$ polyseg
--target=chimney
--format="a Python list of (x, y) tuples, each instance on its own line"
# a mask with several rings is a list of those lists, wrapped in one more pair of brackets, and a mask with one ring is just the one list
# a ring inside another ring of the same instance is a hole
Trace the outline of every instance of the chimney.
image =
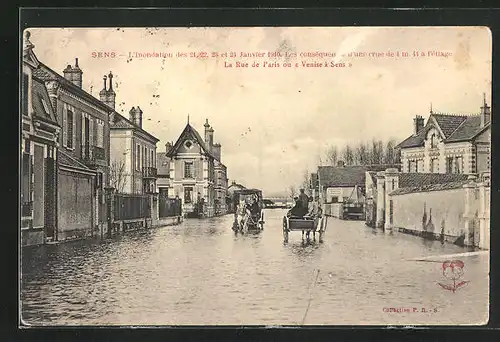
[(113, 75), (111, 71), (110, 71), (108, 75), (109, 81), (109, 88), (107, 91), (107, 103), (111, 108), (115, 109), (115, 102), (116, 94), (113, 90)]
[(211, 152), (214, 150), (214, 143), (213, 145), (214, 137), (214, 131), (212, 127), (210, 127), (208, 131), (209, 135), (208, 147)]
[(422, 116), (418, 115), (416, 115), (414, 119), (414, 135), (417, 135), (424, 127), (424, 119)]
[(101, 102), (106, 103), (107, 103), (107, 92), (106, 87), (107, 77), (105, 74), (103, 77), (103, 89), (99, 92), (100, 100)]
[(485, 94), (483, 94), (483, 105), (481, 108), (481, 127), (483, 127), (491, 121), (491, 115), (490, 108), (487, 104), (486, 101)]
[(219, 143), (215, 143), (213, 147), (213, 151), (215, 156), (218, 161), (221, 161), (221, 144)]
[(168, 154), (168, 153), (172, 147), (172, 144), (169, 142), (168, 141), (165, 145), (165, 150), (167, 154)]
[(75, 58), (75, 66), (73, 69), (73, 83), (80, 88), (82, 88), (82, 76), (83, 72), (82, 71), (79, 67), (78, 62), (78, 58)]
[(344, 161), (340, 160), (337, 162), (337, 167), (344, 167), (345, 165)]
[(208, 145), (209, 143), (209, 134), (210, 126), (208, 122), (208, 119), (206, 119), (206, 121), (204, 125), (204, 139), (206, 144)]
[(129, 120), (135, 125), (137, 125), (137, 118), (135, 106), (134, 108), (133, 106), (129, 112)]
[(66, 68), (63, 71), (63, 75), (65, 79), (71, 82), (73, 82), (73, 70), (71, 66), (71, 65), (68, 64)]
[(142, 127), (142, 116), (143, 112), (138, 105), (136, 109), (136, 113), (137, 127), (138, 125), (141, 129)]

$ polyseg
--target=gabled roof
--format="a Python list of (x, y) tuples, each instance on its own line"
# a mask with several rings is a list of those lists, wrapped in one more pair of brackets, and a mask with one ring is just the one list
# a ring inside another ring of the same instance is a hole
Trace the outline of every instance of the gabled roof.
[(80, 162), (79, 161), (68, 154), (67, 154), (60, 149), (58, 149), (57, 154), (58, 152), (58, 156), (57, 156), (59, 164), (68, 166), (79, 169), (83, 169), (89, 171), (93, 171), (93, 170), (84, 164)]
[(452, 142), (465, 141), (470, 140), (474, 138), (480, 133), (484, 131), (488, 127), (490, 127), (490, 123), (488, 123), (483, 127), (481, 127), (481, 116), (469, 116), (445, 141), (446, 142)]
[(35, 116), (43, 120), (51, 123), (58, 126), (57, 120), (49, 97), (45, 86), (43, 82), (35, 77), (32, 77), (32, 105), (34, 112)]
[(468, 116), (462, 115), (437, 114), (430, 115), (435, 119), (439, 127), (444, 134), (447, 139), (466, 119), (467, 121)]
[(398, 148), (403, 148), (420, 147), (424, 145), (425, 136), (430, 127), (434, 126), (433, 122), (436, 122), (438, 128), (444, 135), (444, 141), (445, 143), (457, 141), (472, 140), (483, 128), (481, 125), (481, 119), (480, 115), (464, 115), (442, 114), (433, 113), (430, 116), (425, 126), (415, 135), (410, 136), (397, 145)]
[(210, 152), (200, 134), (188, 123), (187, 124), (174, 145), (167, 154), (167, 157), (172, 158), (176, 154), (184, 139), (188, 137), (194, 139), (200, 146), (203, 152), (216, 160), (216, 157)]
[(318, 166), (318, 172), (320, 184), (324, 187), (344, 187), (365, 186), (365, 174), (367, 170), (365, 166), (346, 166), (342, 167), (326, 166)]
[(160, 140), (154, 136), (140, 127), (136, 125), (122, 115), (114, 111), (112, 117), (112, 121), (110, 127), (110, 129), (130, 129), (138, 131), (144, 134), (149, 137), (156, 142)]
[(81, 88), (77, 86), (44, 64), (40, 62), (39, 67), (33, 70), (33, 75), (43, 81), (57, 81), (64, 87), (73, 93), (81, 97), (90, 102), (94, 105), (109, 113), (114, 111), (114, 109), (110, 107)]
[(467, 174), (453, 174), (447, 173), (443, 174), (437, 173), (399, 173), (399, 188), (414, 187), (418, 187), (437, 184), (442, 184), (446, 183), (455, 182), (465, 181), (469, 178)]

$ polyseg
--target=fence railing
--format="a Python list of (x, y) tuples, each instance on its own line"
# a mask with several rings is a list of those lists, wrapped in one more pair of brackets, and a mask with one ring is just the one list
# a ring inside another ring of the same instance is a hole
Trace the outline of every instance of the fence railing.
[(182, 211), (181, 204), (181, 200), (176, 198), (171, 198), (160, 196), (158, 205), (159, 207), (158, 214), (159, 218), (162, 218), (176, 216), (180, 216)]
[(151, 218), (151, 213), (150, 200), (148, 195), (122, 194), (115, 194), (114, 201), (114, 220), (116, 221), (136, 219), (145, 218)]

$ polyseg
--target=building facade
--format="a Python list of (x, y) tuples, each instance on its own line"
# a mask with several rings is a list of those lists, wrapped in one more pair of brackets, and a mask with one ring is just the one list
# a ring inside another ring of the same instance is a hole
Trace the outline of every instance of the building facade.
[(57, 189), (56, 218), (56, 228), (52, 237), (48, 235), (48, 239), (59, 240), (74, 238), (81, 238), (93, 235), (103, 228), (107, 220), (107, 213), (104, 188), (108, 185), (110, 156), (109, 152), (110, 148), (109, 133), (110, 125), (109, 121), (113, 108), (100, 101), (82, 89), (82, 78), (83, 72), (79, 67), (77, 57), (74, 66), (68, 65), (63, 71), (62, 76), (41, 62), (33, 71), (33, 75), (44, 82), (61, 132), (58, 137), (56, 189)]
[[(150, 134), (142, 128), (143, 116), (143, 112), (138, 105), (130, 109), (128, 119), (116, 112), (111, 113), (110, 144), (111, 148), (110, 185), (119, 193), (139, 194), (152, 193), (156, 192), (157, 169), (156, 160), (156, 145), (159, 139)], [(105, 94), (106, 86), (100, 94)], [(111, 83), (108, 91), (113, 89)]]
[(42, 244), (54, 237), (57, 224), (56, 210), (57, 198), (56, 188), (57, 174), (57, 155), (58, 145), (57, 141), (60, 130), (49, 96), (43, 81), (35, 76), (33, 71), (37, 69), (40, 63), (32, 51), (34, 46), (29, 40), (29, 32), (27, 32), (23, 44), (21, 106), (21, 121), (22, 129), (20, 158), (21, 164), (21, 239), (22, 246)]
[(164, 196), (168, 197), (168, 190), (170, 186), (170, 158), (167, 157), (168, 152), (169, 152), (173, 145), (173, 144), (169, 142), (165, 144), (165, 152), (157, 152), (156, 162), (157, 168), (157, 188), (156, 192)]
[(214, 145), (213, 135), (214, 131), (210, 126), (207, 120), (204, 126), (205, 130), (205, 139), (188, 123), (171, 149), (166, 155), (169, 160), (170, 168), (169, 197), (178, 197), (182, 199), (183, 207), (183, 213), (186, 217), (193, 213), (202, 211), (204, 215), (210, 217), (216, 215), (216, 206), (224, 208), (227, 206), (220, 204), (220, 196), (227, 194), (227, 180), (226, 167), (221, 161), (220, 145)]
[(398, 145), (401, 150), (402, 172), (478, 174), (490, 171), (491, 126), (490, 121), (491, 115), (490, 109), (485, 100), (479, 115), (460, 115), (440, 114), (431, 112), (426, 124), (424, 126), (424, 117), (417, 115), (414, 120), (414, 133)]

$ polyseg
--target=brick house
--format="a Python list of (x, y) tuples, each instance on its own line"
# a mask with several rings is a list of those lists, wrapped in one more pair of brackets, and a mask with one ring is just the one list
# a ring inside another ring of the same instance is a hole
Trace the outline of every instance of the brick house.
[(221, 195), (225, 199), (227, 192), (227, 184), (226, 167), (221, 161), (220, 145), (216, 146), (213, 142), (213, 135), (214, 131), (210, 126), (207, 119), (205, 126), (205, 139), (188, 123), (171, 149), (166, 154), (166, 158), (170, 159), (170, 178), (169, 197), (174, 197), (178, 196), (182, 199), (183, 205), (183, 215), (189, 215), (195, 212), (198, 204), (203, 203), (203, 214), (208, 217), (216, 215), (216, 206), (221, 206), (220, 201)]
[(92, 235), (104, 227), (107, 219), (104, 189), (108, 185), (110, 154), (109, 132), (110, 128), (109, 115), (113, 112), (113, 108), (97, 99), (82, 89), (82, 71), (78, 64), (78, 59), (75, 59), (75, 66), (68, 65), (63, 71), (63, 76), (40, 62), (37, 68), (33, 70), (33, 75), (43, 81), (48, 92), (57, 122), (61, 129), (58, 139), (56, 189), (57, 187), (57, 207), (56, 228), (53, 236), (47, 236), (54, 240), (62, 240), (70, 238), (81, 238)]
[(401, 150), (402, 172), (447, 173), (455, 173), (476, 174), (490, 171), (491, 125), (490, 120), (491, 116), (490, 109), (485, 100), (479, 115), (462, 115), (440, 114), (431, 111), (426, 124), (424, 126), (424, 117), (417, 115), (414, 120), (414, 133), (398, 145)]
[(53, 238), (57, 222), (56, 213), (57, 192), (56, 194), (57, 141), (61, 128), (57, 121), (49, 96), (43, 81), (35, 76), (33, 72), (39, 67), (40, 63), (33, 52), (34, 45), (29, 41), (30, 35), (28, 31), (23, 42), (21, 108), (21, 173), (21, 246), (43, 244), (48, 239)]
[[(157, 168), (156, 161), (156, 144), (160, 140), (142, 128), (143, 116), (143, 112), (138, 105), (129, 111), (129, 120), (115, 111), (111, 115), (110, 139), (111, 151), (110, 179), (112, 188), (113, 187), (120, 193), (139, 194), (154, 193), (156, 190)], [(112, 91), (112, 84), (110, 88)]]

